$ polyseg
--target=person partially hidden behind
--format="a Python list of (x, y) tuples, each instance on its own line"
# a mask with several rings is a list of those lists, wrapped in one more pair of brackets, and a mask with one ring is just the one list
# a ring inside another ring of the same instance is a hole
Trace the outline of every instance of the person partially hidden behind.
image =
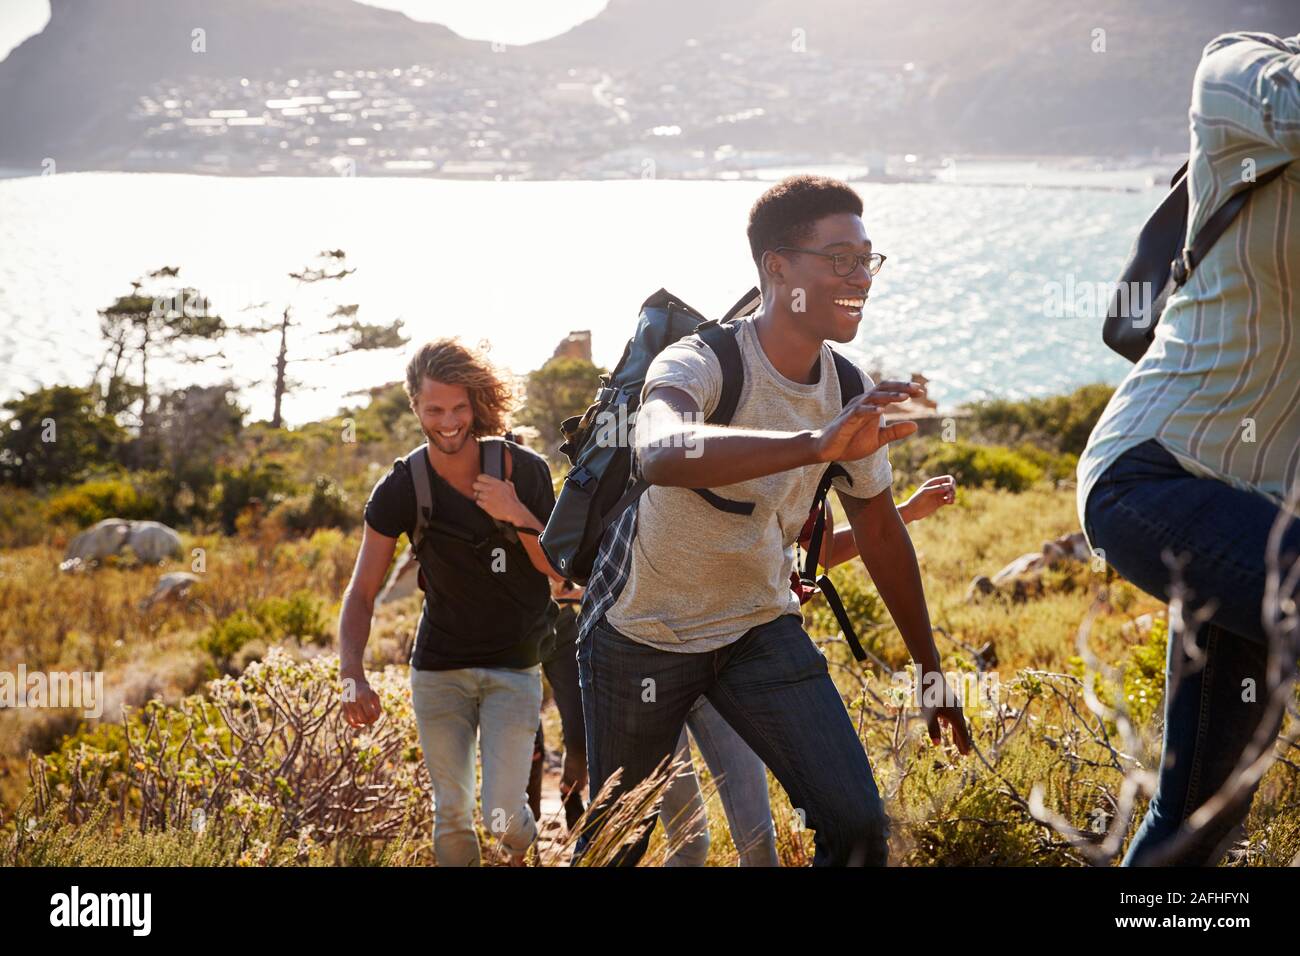
[[(554, 646), (542, 658), (542, 667), (560, 718), (563, 752), (559, 793), (567, 830), (574, 830), (584, 810), (582, 792), (587, 780), (586, 744), (576, 652), (578, 606), (581, 601), (582, 589), (564, 580), (553, 587), (553, 598), (560, 609), (554, 626), (555, 636)], [(536, 819), (542, 820), (542, 795), (546, 753), (543, 729), (539, 720), (527, 790), (529, 805)]]
[[(636, 465), (651, 487), (609, 527), (599, 548), (581, 608), (578, 656), (593, 795), (619, 770), (610, 801), (644, 780), (673, 753), (690, 708), (702, 694), (777, 778), (815, 836), (816, 865), (885, 865), (888, 857), (888, 821), (867, 755), (821, 654), (803, 629), (798, 598), (790, 588), (793, 547), (823, 473), (834, 462), (845, 470), (833, 482), (868, 570), (910, 650), (923, 686), (943, 681), (914, 550), (890, 494), (892, 474), (885, 447), (915, 431), (915, 423), (881, 424), (881, 407), (921, 392), (909, 383), (874, 384), (860, 368), (865, 392), (843, 408), (829, 341), (853, 341), (873, 278), (882, 263), (862, 225), (862, 200), (847, 184), (822, 177), (792, 177), (769, 188), (750, 211), (749, 247), (761, 278), (760, 310), (736, 324), (745, 382), (730, 427), (701, 423), (719, 401), (722, 373), (717, 357), (693, 335), (665, 348), (648, 369), (635, 434)], [(945, 683), (944, 703), (926, 715), (933, 740), (947, 724), (960, 751), (970, 743), (960, 706)], [(576, 854), (584, 858), (609, 802), (595, 802)], [(635, 865), (651, 838), (648, 825), (640, 840), (611, 854), (615, 864)]]
[[(417, 552), (425, 598), (411, 658), (410, 683), (420, 742), (433, 789), (435, 862), (442, 866), (479, 865), (480, 850), (474, 824), (476, 774), (475, 749), (480, 748), (482, 768), (482, 815), (485, 828), (499, 839), (512, 865), (521, 865), (538, 829), (525, 795), (542, 693), (539, 651), (553, 621), (550, 580), (558, 580), (541, 551), (537, 538), (555, 503), (546, 460), (521, 445), (505, 441), (505, 481), (482, 472), (479, 440), (502, 433), (511, 387), (481, 355), (448, 338), (419, 347), (406, 369), (406, 392), (428, 445), (412, 466), (426, 469), (432, 492), (433, 522)], [(362, 544), (340, 614), (340, 675), (355, 688), (354, 700), (344, 700), (344, 714), (354, 727), (372, 723), (381, 713), (380, 699), (367, 682), (362, 664), (375, 600), (402, 533), (416, 546), (416, 494), (407, 459), (400, 459), (375, 486), (366, 507)]]
[[(1175, 566), (1190, 596), (1184, 618), (1195, 608), (1212, 615), (1194, 634), (1171, 620), (1163, 749), (1156, 792), (1123, 861), (1127, 865), (1213, 865), (1223, 856), (1245, 819), (1256, 788), (1239, 775), (1238, 763), (1256, 732), (1275, 738), (1283, 714), (1266, 701), (1268, 644), (1264, 615), (1266, 545), (1300, 467), (1300, 194), (1300, 72), (1300, 35), (1286, 39), (1260, 34), (1228, 34), (1207, 45), (1194, 78), (1190, 113), (1189, 236), (1243, 183), (1243, 169), (1252, 168), (1257, 178), (1289, 162), (1284, 174), (1254, 191), (1242, 210), (1177, 293), (1171, 296), (1148, 350), (1117, 389), (1092, 433), (1078, 466), (1077, 509), (1088, 542), (1115, 571), (1153, 596), (1169, 601)], [(1189, 818), (1230, 781), (1237, 794), (1211, 825), (1189, 826)], [(1282, 579), (1300, 551), (1300, 526), (1292, 519), (1281, 540)], [(1295, 667), (1295, 648), (1284, 643), (1283, 674)]]

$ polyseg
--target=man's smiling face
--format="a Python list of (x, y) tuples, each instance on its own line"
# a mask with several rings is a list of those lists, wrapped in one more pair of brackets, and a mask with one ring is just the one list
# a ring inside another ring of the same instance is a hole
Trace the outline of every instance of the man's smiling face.
[(470, 437), (474, 419), (473, 411), (467, 389), (463, 386), (436, 381), (426, 376), (422, 379), (420, 393), (412, 403), (412, 407), (420, 421), (421, 427), (429, 441), (443, 454), (452, 455), (459, 451)]
[[(781, 300), (780, 305), (791, 310), (797, 322), (809, 333), (821, 339), (845, 343), (855, 339), (873, 277), (859, 261), (848, 276), (837, 276), (831, 258), (788, 251), (776, 254), (779, 258), (780, 276), (773, 276), (774, 292)], [(812, 232), (794, 245), (830, 255), (835, 254), (849, 255), (870, 253), (873, 247), (860, 217), (851, 213), (835, 213), (816, 220)], [(803, 289), (803, 312), (797, 311), (797, 292)]]

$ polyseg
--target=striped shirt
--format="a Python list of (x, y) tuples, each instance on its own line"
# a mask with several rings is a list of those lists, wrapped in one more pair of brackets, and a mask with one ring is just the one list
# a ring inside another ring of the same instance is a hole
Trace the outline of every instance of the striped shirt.
[(1286, 39), (1260, 34), (1237, 33), (1218, 37), (1206, 47), (1194, 79), (1190, 112), (1189, 237), (1244, 183), (1290, 162), (1285, 173), (1256, 191), (1183, 286), (1170, 296), (1147, 352), (1118, 387), (1094, 429), (1078, 466), (1077, 506), (1081, 525), (1089, 490), (1123, 452), (1153, 437), (1190, 472), (1262, 494), (1281, 504), (1300, 467), (1300, 259), (1300, 163), (1291, 163), (1300, 156), (1300, 35)]

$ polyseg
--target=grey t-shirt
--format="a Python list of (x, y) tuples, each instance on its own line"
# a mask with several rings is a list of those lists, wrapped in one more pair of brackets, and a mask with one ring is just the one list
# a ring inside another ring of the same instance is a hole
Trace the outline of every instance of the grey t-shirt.
[[(631, 639), (668, 651), (706, 652), (736, 641), (749, 629), (800, 609), (789, 580), (795, 558), (794, 544), (805, 522), (816, 487), (827, 464), (814, 464), (710, 490), (723, 498), (756, 504), (750, 516), (719, 510), (688, 488), (652, 486), (640, 497), (628, 579), (606, 614), (610, 625)], [(822, 343), (818, 381), (812, 384), (799, 384), (780, 375), (764, 353), (752, 318), (745, 318), (737, 333), (744, 370), (744, 382), (732, 426), (786, 432), (826, 426), (841, 412), (842, 404), (830, 345)], [(707, 416), (721, 398), (722, 367), (712, 349), (692, 338), (670, 345), (650, 364), (642, 394), (642, 405), (658, 387), (672, 386), (692, 396)], [(885, 447), (862, 460), (841, 462), (852, 482), (837, 476), (832, 485), (837, 491), (864, 499), (889, 490), (893, 476)], [(875, 385), (859, 367), (866, 391)], [(707, 440), (699, 451), (707, 455)]]

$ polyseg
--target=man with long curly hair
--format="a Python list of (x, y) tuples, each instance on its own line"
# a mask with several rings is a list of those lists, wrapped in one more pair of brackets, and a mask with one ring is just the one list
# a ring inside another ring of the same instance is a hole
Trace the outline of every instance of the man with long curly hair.
[[(478, 865), (480, 849), (474, 827), (476, 738), (481, 741), (483, 823), (505, 849), (512, 864), (520, 864), (537, 833), (536, 823), (525, 796), (542, 693), (538, 647), (551, 626), (550, 569), (536, 539), (555, 505), (549, 470), (541, 455), (507, 441), (504, 480), (484, 474), (480, 439), (501, 434), (512, 402), (511, 386), (482, 355), (449, 338), (419, 347), (406, 369), (406, 392), (427, 441), (422, 453), (399, 459), (374, 488), (366, 505), (363, 540), (352, 578), (344, 596), (340, 622), (341, 677), (354, 690), (343, 709), (354, 727), (373, 723), (383, 708), (364, 677), (363, 658), (375, 601), (401, 534), (407, 534), (419, 563), (425, 599), (411, 658), (411, 687), (421, 745), (431, 780), (435, 805), (434, 848), (438, 865)], [(432, 516), (419, 535), (413, 468), (424, 468), (432, 491)]]

